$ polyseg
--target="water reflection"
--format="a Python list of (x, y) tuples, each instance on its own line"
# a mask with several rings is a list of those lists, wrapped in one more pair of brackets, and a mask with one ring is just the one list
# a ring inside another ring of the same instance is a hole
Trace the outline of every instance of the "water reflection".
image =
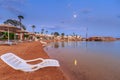
[(83, 51), (83, 50), (87, 52), (95, 51), (100, 52), (98, 51), (102, 52), (101, 51), (108, 53), (108, 52), (110, 53), (113, 52), (111, 53), (116, 52), (118, 53), (119, 51), (118, 52), (119, 48), (118, 50), (119, 46), (119, 45), (116, 44), (119, 42), (76, 42), (78, 41), (74, 42), (66, 42), (62, 41), (64, 42), (57, 42), (51, 43), (51, 47), (54, 48), (71, 48), (78, 49)]
[(63, 42), (55, 42), (52, 44), (53, 48), (58, 48), (71, 47), (73, 48), (80, 47), (79, 43), (80, 45), (80, 42), (75, 41), (77, 42), (67, 42), (61, 41)]
[[(120, 80), (120, 75), (119, 77), (120, 69), (120, 52), (119, 48), (120, 46), (120, 42), (56, 42), (51, 44), (52, 48), (50, 46), (49, 48), (47, 52), (48, 52), (49, 56), (58, 60), (59, 60), (61, 66), (66, 73), (70, 76), (70, 80)], [(86, 50), (87, 50), (89, 51), (86, 52)], [(85, 50), (85, 53), (84, 51)], [(57, 53), (59, 54), (56, 54)]]
[(61, 43), (62, 48), (63, 47), (65, 47), (65, 42), (63, 40)]
[(54, 44), (54, 48), (59, 48), (59, 42), (55, 42)]
[(74, 59), (74, 65), (77, 66), (77, 61), (78, 60)]

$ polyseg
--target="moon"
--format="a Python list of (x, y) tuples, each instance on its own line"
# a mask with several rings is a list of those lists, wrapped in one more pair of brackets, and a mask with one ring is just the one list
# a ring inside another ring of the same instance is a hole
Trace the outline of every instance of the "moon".
[(75, 14), (72, 16), (75, 18), (77, 18), (77, 15)]

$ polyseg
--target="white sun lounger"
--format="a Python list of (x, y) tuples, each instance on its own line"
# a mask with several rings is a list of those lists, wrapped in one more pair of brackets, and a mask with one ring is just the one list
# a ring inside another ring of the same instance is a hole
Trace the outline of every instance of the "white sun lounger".
[[(53, 59), (47, 59), (39, 58), (31, 60), (25, 60), (19, 57), (12, 53), (5, 53), (7, 54), (3, 54), (1, 57), (2, 60), (11, 67), (16, 70), (20, 70), (26, 72), (30, 72), (35, 71), (41, 68), (48, 67), (59, 67), (60, 66), (58, 61)], [(29, 64), (26, 62), (38, 61), (36, 60), (41, 60), (43, 61), (37, 64), (31, 65), (33, 64)]]
[(42, 44), (47, 45), (47, 42), (41, 41), (39, 42)]

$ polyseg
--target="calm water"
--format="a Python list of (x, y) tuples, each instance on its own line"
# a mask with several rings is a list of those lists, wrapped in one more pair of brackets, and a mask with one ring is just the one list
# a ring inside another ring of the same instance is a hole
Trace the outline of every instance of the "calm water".
[(61, 68), (62, 68), (65, 73), (69, 76), (70, 80), (120, 80), (120, 41), (116, 41), (116, 42), (83, 42), (59, 42), (51, 43), (47, 48), (46, 46), (45, 50), (49, 55), (52, 58), (54, 58), (60, 61)]

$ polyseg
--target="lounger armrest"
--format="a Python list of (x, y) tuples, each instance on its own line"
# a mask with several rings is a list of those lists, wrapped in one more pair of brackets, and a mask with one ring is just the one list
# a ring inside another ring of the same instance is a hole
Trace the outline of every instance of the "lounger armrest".
[(32, 72), (38, 70), (40, 67), (37, 65), (31, 65), (30, 68), (31, 66), (31, 70), (30, 71), (26, 71), (24, 70), (28, 68), (29, 67), (24, 67), (16, 70), (20, 70), (26, 72)]
[(38, 59), (26, 60), (24, 61), (29, 62), (40, 60), (44, 61), (43, 60), (45, 59), (41, 58), (36, 58)]

